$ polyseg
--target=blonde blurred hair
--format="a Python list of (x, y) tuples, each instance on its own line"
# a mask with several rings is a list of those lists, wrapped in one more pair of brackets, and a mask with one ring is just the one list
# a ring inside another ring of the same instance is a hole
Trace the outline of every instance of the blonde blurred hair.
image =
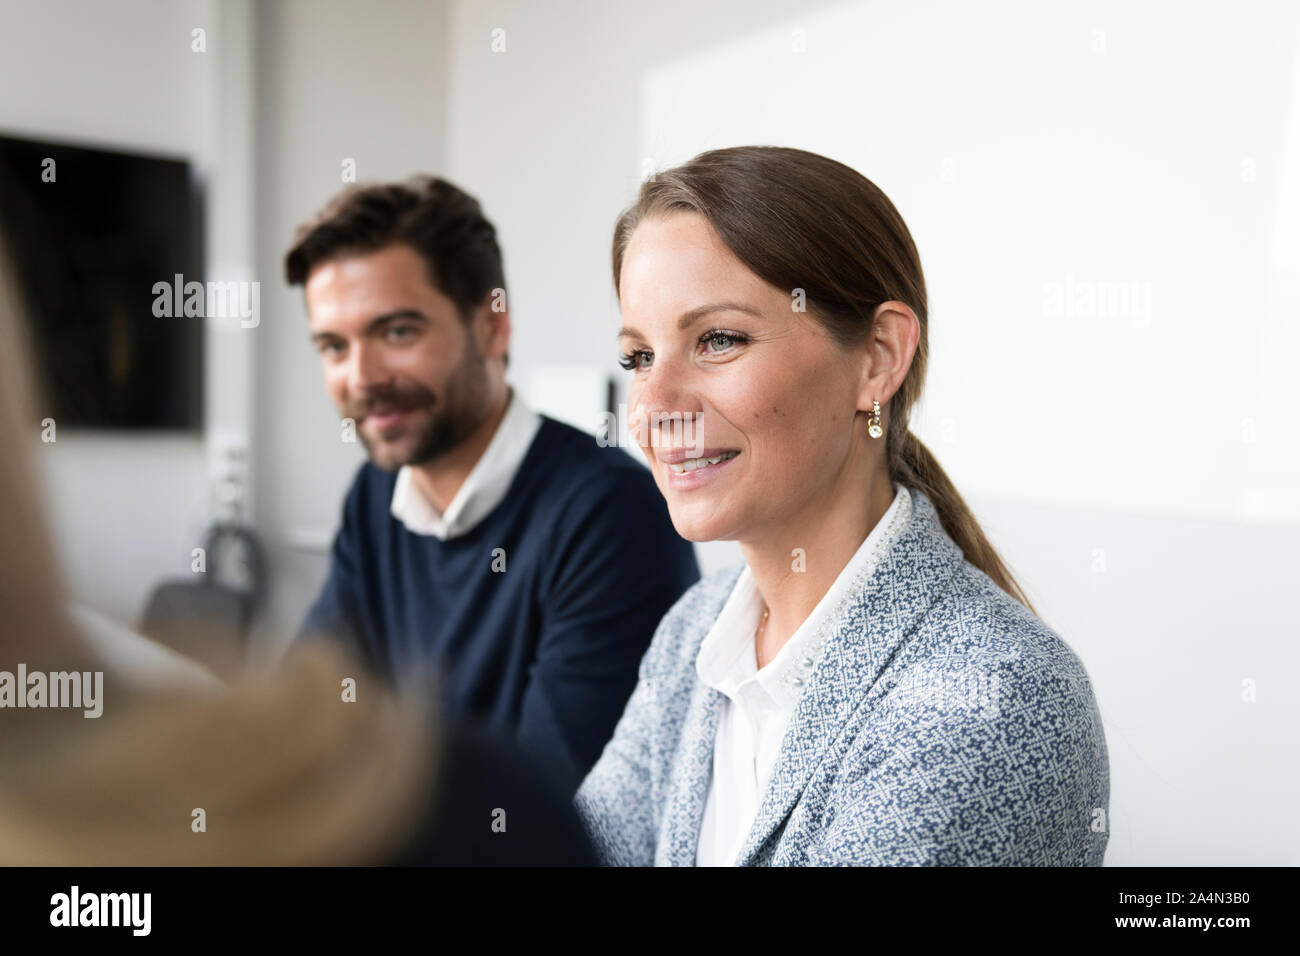
[[(392, 858), (432, 810), (438, 744), (429, 699), (381, 691), (344, 652), (322, 644), (292, 650), (274, 676), (246, 677), (216, 693), (195, 693), (194, 689), (138, 690), (113, 676), (103, 662), (94, 662), (65, 613), (62, 588), (33, 465), (38, 415), (29, 350), (10, 264), (0, 241), (0, 401), (0, 497), (7, 512), (0, 531), (0, 670), (13, 672), (21, 661), (30, 671), (104, 670), (103, 717), (87, 720), (80, 709), (0, 708), (0, 865), (292, 865), (380, 863)], [(357, 677), (357, 701), (342, 702), (342, 680)], [(194, 810), (204, 810), (206, 832), (193, 832)]]

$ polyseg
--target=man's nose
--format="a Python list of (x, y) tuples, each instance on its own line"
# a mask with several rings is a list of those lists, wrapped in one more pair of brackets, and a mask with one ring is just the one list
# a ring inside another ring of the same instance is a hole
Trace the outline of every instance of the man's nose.
[(376, 389), (389, 384), (391, 376), (384, 362), (381, 350), (366, 343), (358, 343), (351, 351), (347, 373), (347, 382), (349, 393), (358, 398), (364, 397)]

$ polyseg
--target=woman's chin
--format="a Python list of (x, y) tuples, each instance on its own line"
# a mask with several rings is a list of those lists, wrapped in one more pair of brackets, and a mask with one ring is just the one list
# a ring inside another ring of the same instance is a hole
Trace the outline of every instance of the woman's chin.
[(670, 516), (676, 531), (682, 538), (695, 543), (700, 543), (718, 540), (727, 540), (727, 526), (714, 515), (679, 514), (670, 509)]

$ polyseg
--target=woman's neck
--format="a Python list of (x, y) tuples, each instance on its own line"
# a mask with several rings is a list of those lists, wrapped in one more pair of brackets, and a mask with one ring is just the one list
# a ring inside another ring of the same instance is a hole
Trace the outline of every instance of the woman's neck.
[(757, 666), (762, 668), (775, 657), (811, 613), (893, 502), (894, 492), (887, 474), (870, 474), (866, 480), (843, 480), (827, 496), (814, 496), (805, 511), (792, 517), (779, 528), (768, 529), (759, 540), (741, 541), (741, 549), (769, 615), (755, 649)]

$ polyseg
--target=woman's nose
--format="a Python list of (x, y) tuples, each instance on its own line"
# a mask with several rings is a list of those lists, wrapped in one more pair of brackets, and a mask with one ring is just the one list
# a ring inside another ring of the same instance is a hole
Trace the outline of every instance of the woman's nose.
[(699, 411), (698, 400), (680, 372), (666, 366), (656, 366), (646, 373), (633, 387), (630, 428), (635, 439), (640, 445), (673, 448), (689, 445)]

